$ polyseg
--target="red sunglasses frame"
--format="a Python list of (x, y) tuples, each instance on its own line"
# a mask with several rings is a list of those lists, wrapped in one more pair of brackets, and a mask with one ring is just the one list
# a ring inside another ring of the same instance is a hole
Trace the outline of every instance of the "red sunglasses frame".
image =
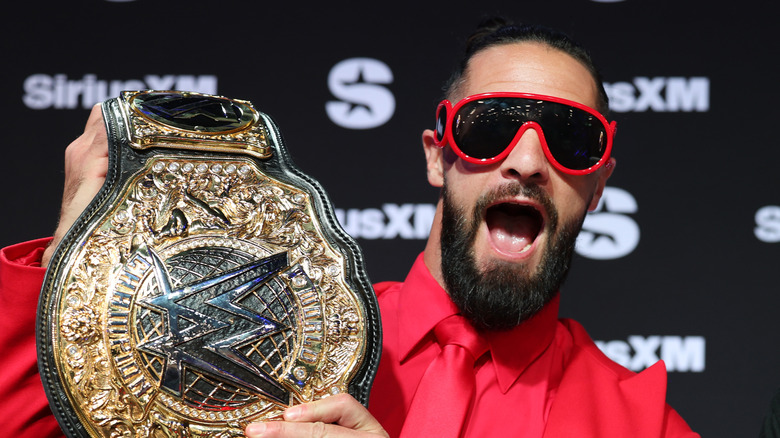
[[(444, 130), (444, 135), (442, 139), (437, 138), (438, 133), (436, 128), (433, 136), (435, 145), (441, 148), (449, 145), (458, 156), (468, 162), (476, 164), (487, 165), (503, 160), (512, 150), (527, 129), (534, 129), (539, 137), (544, 152), (547, 159), (554, 167), (562, 172), (573, 175), (586, 175), (594, 172), (605, 164), (610, 159), (614, 135), (616, 131), (616, 121), (609, 122), (601, 113), (592, 108), (577, 102), (552, 96), (528, 93), (506, 92), (489, 92), (469, 96), (461, 100), (454, 105), (447, 99), (441, 101), (437, 107), (436, 114), (437, 125), (442, 108), (446, 108), (447, 114)], [(607, 137), (605, 152), (596, 164), (585, 169), (570, 169), (558, 162), (552, 154), (546, 141), (542, 127), (536, 122), (530, 121), (524, 122), (519, 128), (513, 139), (509, 142), (501, 153), (491, 158), (480, 159), (469, 156), (460, 149), (452, 137), (452, 125), (454, 117), (463, 105), (476, 100), (501, 97), (520, 98), (558, 103), (573, 107), (586, 112), (598, 119), (604, 127)]]

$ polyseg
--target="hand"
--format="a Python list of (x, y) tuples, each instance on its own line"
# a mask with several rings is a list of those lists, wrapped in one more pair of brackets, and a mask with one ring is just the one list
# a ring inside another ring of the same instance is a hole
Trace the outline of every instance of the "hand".
[(260, 438), (275, 437), (282, 438), (303, 437), (307, 438), (312, 437), (322, 438), (327, 437), (389, 437), (377, 420), (371, 415), (365, 407), (348, 394), (340, 394), (313, 402), (294, 406), (287, 409), (283, 415), (284, 421), (272, 421), (261, 423), (252, 423), (246, 427), (245, 433), (248, 438)]
[(58, 244), (65, 234), (94, 197), (102, 186), (106, 176), (108, 167), (108, 156), (107, 135), (100, 105), (95, 105), (92, 109), (83, 134), (70, 144), (65, 151), (65, 177), (63, 197), (59, 220), (53, 239), (42, 255), (41, 266), (46, 267)]

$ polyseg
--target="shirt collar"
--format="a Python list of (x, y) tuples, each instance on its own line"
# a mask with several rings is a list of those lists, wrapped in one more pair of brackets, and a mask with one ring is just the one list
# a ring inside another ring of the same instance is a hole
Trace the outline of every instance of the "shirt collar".
[(428, 337), (437, 323), (449, 316), (458, 313), (458, 309), (450, 299), (448, 294), (431, 274), (424, 262), (422, 253), (417, 258), (401, 289), (399, 297), (399, 338), (399, 350), (402, 362), (406, 360), (412, 351)]
[[(399, 320), (398, 331), (399, 351), (402, 363), (418, 348), (433, 340), (431, 332), (436, 324), (448, 316), (458, 313), (458, 309), (450, 299), (448, 294), (433, 277), (424, 262), (422, 253), (417, 258), (400, 291), (398, 315)], [(483, 333), (484, 338), (488, 341), (499, 385), (503, 393), (507, 391), (527, 367), (541, 355), (551, 343), (555, 333), (559, 306), (559, 293), (532, 318), (511, 330)]]

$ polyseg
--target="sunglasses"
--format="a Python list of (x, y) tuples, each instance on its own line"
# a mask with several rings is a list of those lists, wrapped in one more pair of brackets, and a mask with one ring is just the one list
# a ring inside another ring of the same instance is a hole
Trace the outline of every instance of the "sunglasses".
[(449, 145), (458, 156), (468, 162), (478, 164), (490, 164), (504, 159), (527, 129), (534, 128), (539, 137), (546, 157), (557, 169), (567, 174), (582, 175), (592, 173), (609, 160), (617, 122), (609, 122), (596, 110), (576, 102), (555, 97), (524, 93), (501, 92), (471, 95), (453, 105), (449, 100), (443, 100), (437, 107), (434, 141), (438, 147)]

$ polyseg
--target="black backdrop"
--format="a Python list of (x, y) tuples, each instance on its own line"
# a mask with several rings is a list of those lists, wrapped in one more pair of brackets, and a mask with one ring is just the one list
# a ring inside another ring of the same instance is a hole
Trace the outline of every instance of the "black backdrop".
[[(773, 391), (780, 385), (780, 363), (777, 279), (780, 227), (777, 124), (777, 55), (780, 51), (772, 3), (747, 0), (732, 7), (709, 1), (591, 0), (461, 2), (289, 2), (123, 1), (96, 0), (80, 2), (16, 2), (3, 13), (2, 40), (2, 221), (0, 245), (49, 235), (55, 226), (62, 186), (63, 148), (82, 131), (91, 104), (123, 88), (188, 88), (247, 99), (276, 119), (297, 165), (325, 185), (346, 226), (364, 248), (371, 280), (402, 280), (417, 253), (422, 250), (436, 191), (426, 185), (420, 132), (432, 124), (440, 86), (459, 57), (463, 40), (482, 15), (497, 14), (563, 28), (591, 49), (607, 81), (619, 130), (614, 153), (619, 162), (601, 208), (587, 219), (573, 269), (563, 290), (562, 315), (580, 320), (612, 357), (637, 371), (664, 357), (669, 369), (669, 401), (703, 437), (756, 436)], [(359, 130), (344, 125), (364, 123)]]

